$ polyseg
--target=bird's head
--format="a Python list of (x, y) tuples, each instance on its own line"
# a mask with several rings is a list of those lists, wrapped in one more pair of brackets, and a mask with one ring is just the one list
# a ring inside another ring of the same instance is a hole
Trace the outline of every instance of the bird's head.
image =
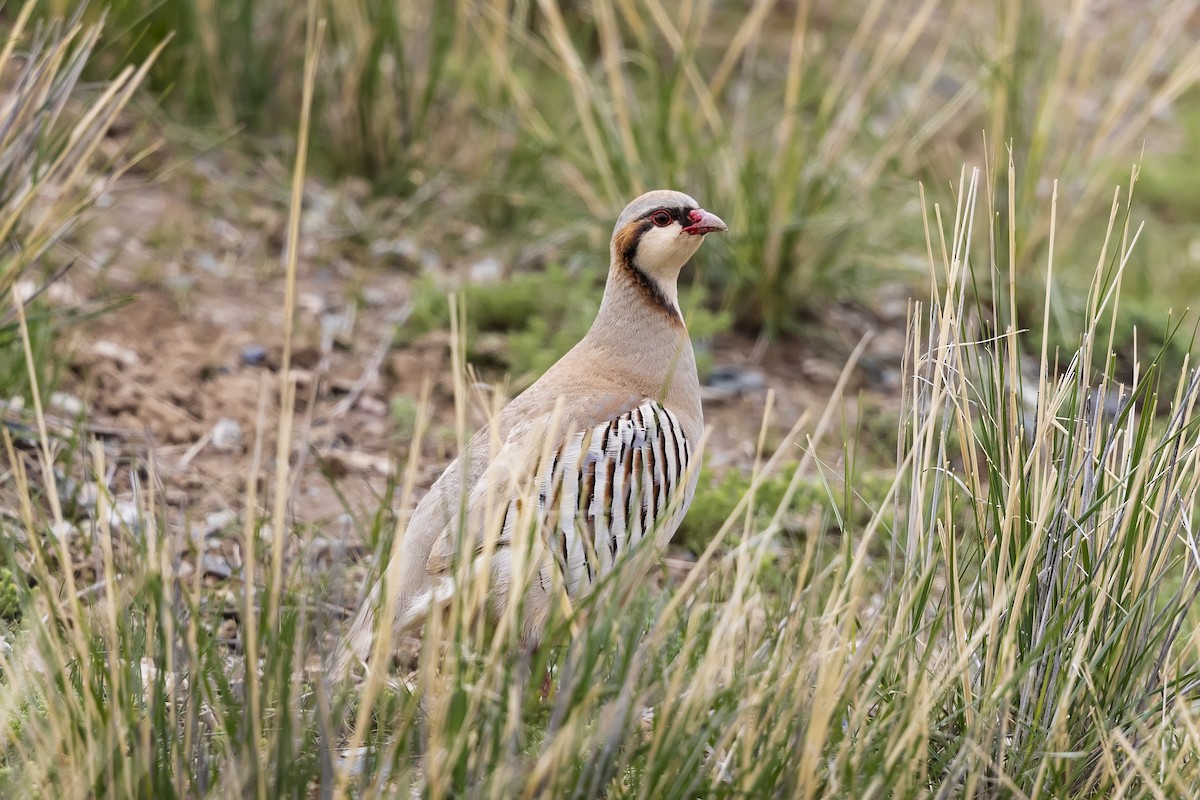
[(726, 231), (728, 227), (719, 217), (701, 208), (695, 199), (680, 192), (668, 190), (655, 190), (642, 195), (631, 202), (620, 215), (614, 229), (611, 245), (613, 259), (618, 259), (661, 284), (673, 285), (682, 267), (697, 250), (707, 233)]

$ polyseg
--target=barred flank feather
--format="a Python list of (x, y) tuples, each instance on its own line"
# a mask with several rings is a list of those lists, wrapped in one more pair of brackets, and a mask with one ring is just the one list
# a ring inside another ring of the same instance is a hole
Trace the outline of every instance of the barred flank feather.
[[(659, 529), (669, 536), (678, 523), (678, 513), (671, 519), (664, 518), (677, 492), (692, 489), (682, 484), (692, 451), (676, 416), (659, 402), (648, 400), (624, 414), (571, 437), (554, 457), (540, 480), (539, 510), (552, 551), (572, 597), (611, 570), (619, 556), (640, 542), (648, 534)], [(515, 501), (510, 502), (505, 519), (516, 517)], [(686, 508), (691, 497), (684, 497), (676, 508)]]

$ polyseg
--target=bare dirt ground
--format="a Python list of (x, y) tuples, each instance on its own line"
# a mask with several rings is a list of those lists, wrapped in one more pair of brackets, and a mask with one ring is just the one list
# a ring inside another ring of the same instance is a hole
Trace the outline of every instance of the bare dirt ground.
[[(282, 257), (288, 180), (286, 168), (270, 160), (251, 166), (247, 158), (217, 151), (173, 163), (161, 159), (154, 172), (125, 176), (106, 194), (73, 240), (75, 264), (54, 296), (72, 303), (124, 298), (124, 304), (72, 328), (70, 370), (58, 387), (112, 453), (152, 457), (170, 516), (200, 536), (231, 540), (240, 528), (249, 479), (258, 481), (260, 506), (271, 489), (278, 426), (285, 281)], [(371, 195), (359, 181), (330, 186), (314, 179), (307, 183), (297, 295), (296, 339), (292, 363), (298, 382), (289, 509), (293, 519), (343, 547), (359, 545), (362, 521), (376, 513), (388, 483), (411, 455), (411, 426), (398, 421), (393, 403), (413, 407), (428, 382), (433, 417), (419, 454), (419, 494), (456, 453), (449, 333), (433, 332), (402, 348), (392, 343), (416, 279), (421, 273), (467, 274), (469, 265), (495, 253), (478, 231), (438, 229), (435, 200), (423, 209)], [(876, 408), (896, 405), (906, 300), (897, 297), (887, 313), (850, 308), (832, 309), (809, 340), (767, 345), (732, 332), (712, 343), (720, 384), (707, 388), (706, 418), (712, 430), (705, 458), (714, 469), (747, 469), (752, 464), (768, 392), (775, 394), (768, 444), (772, 447), (803, 412), (823, 409), (848, 355), (867, 330), (876, 333), (850, 386), (845, 410), (852, 424), (860, 391)], [(117, 498), (130, 494), (130, 483), (116, 470), (109, 485)], [(482, 409), (470, 408), (468, 426), (484, 423)], [(606, 253), (596, 253), (595, 269), (606, 269)], [(229, 571), (215, 558), (212, 571), (219, 577)], [(208, 547), (237, 562), (227, 547)], [(257, 440), (262, 455), (254, 471)]]

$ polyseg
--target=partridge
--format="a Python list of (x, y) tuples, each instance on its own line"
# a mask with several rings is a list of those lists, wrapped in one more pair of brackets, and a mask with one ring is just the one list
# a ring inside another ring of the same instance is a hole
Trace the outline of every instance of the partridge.
[[(489, 604), (493, 613), (501, 614), (510, 600), (518, 533), (531, 525), (540, 531), (535, 576), (524, 590), (521, 623), (522, 642), (535, 647), (541, 636), (557, 586), (564, 586), (569, 597), (581, 597), (633, 547), (649, 537), (661, 549), (675, 532), (694, 494), (698, 472), (697, 451), (704, 426), (695, 358), (678, 302), (677, 278), (708, 233), (728, 230), (724, 222), (684, 193), (658, 189), (634, 199), (618, 217), (611, 240), (609, 273), (599, 311), (586, 336), (531, 386), (503, 407), (490, 427), (478, 432), (417, 505), (384, 579), (395, 582), (394, 632), (418, 624), (435, 604), (450, 596), (457, 555), (487, 552)], [(382, 584), (374, 587), (343, 643), (339, 670), (369, 654)]]

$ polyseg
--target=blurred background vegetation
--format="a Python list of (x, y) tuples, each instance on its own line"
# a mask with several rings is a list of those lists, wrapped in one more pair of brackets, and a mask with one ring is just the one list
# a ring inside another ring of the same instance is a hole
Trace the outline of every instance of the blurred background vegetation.
[[(1064, 284), (1079, 289), (1088, 282), (1096, 218), (1134, 162), (1142, 167), (1139, 208), (1154, 221), (1156, 243), (1141, 254), (1135, 301), (1179, 307), (1197, 296), (1196, 155), (1200, 133), (1200, 50), (1194, 5), (1186, 2), (1056, 4), (1035, 0), (788, 1), (715, 2), (475, 0), (179, 0), (119, 0), (85, 6), (83, 20), (104, 22), (104, 36), (86, 71), (96, 79), (143, 60), (170, 38), (150, 68), (146, 85), (166, 113), (182, 124), (233, 137), (249, 149), (286, 148), (298, 122), (306, 25), (316, 17), (327, 21), (317, 78), (312, 143), (314, 170), (325, 177), (365, 176), (373, 191), (410, 199), (413, 217), (430, 225), (467, 219), (507, 246), (517, 264), (537, 265), (547, 251), (569, 265), (573, 254), (603, 252), (614, 213), (634, 194), (657, 185), (682, 187), (729, 218), (733, 234), (705, 250), (696, 273), (708, 307), (729, 312), (738, 328), (779, 336), (801, 332), (835, 301), (869, 302), (880, 283), (920, 285), (927, 272), (912, 186), (922, 180), (935, 200), (949, 197), (965, 161), (986, 166), (997, 198), (993, 225), (1005, 224), (1008, 149), (1016, 165), (1015, 206), (1027, 221), (1012, 261), (1021, 302), (1040, 310), (1043, 287), (1036, 275), (1050, 238), (1045, 208), (1053, 179), (1060, 184), (1057, 244)], [(37, 13), (48, 18), (79, 14), (75, 2), (40, 0)], [(1055, 313), (1064, 339), (1072, 338), (1072, 308)]]

